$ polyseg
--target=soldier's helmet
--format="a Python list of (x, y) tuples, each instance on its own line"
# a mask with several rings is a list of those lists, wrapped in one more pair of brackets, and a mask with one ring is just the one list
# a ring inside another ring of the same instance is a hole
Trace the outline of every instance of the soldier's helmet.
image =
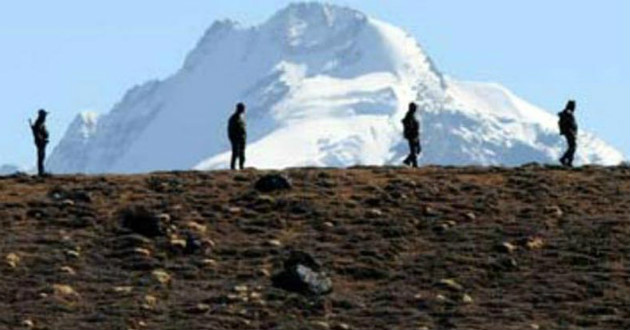
[(566, 107), (565, 109), (573, 112), (574, 111), (575, 111), (576, 106), (576, 102), (573, 100), (569, 100), (567, 103)]
[(417, 110), (417, 106), (415, 102), (411, 102), (409, 105), (409, 111), (415, 112)]
[(44, 117), (49, 113), (46, 110), (42, 109), (41, 108), (38, 112), (38, 115)]
[(241, 102), (239, 102), (236, 106), (236, 110), (238, 113), (242, 113), (245, 112), (245, 105)]

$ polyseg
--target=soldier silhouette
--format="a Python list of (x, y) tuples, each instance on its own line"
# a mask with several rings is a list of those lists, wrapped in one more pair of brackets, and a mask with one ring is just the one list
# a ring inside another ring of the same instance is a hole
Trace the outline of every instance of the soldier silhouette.
[(409, 108), (407, 113), (402, 121), (403, 127), (403, 132), (404, 138), (408, 141), (410, 152), (406, 159), (402, 162), (409, 166), (418, 167), (417, 158), (421, 151), (420, 137), (419, 130), (419, 123), (415, 116), (417, 108), (416, 104), (412, 102), (409, 104)]
[(228, 135), (232, 148), (232, 154), (230, 166), (232, 170), (236, 170), (236, 163), (238, 159), (240, 169), (244, 169), (245, 159), (246, 137), (247, 137), (245, 120), (243, 116), (246, 110), (244, 103), (238, 103), (236, 106), (236, 112), (229, 118), (228, 125)]
[(38, 174), (40, 177), (45, 175), (44, 165), (46, 154), (46, 147), (49, 141), (49, 134), (46, 128), (45, 122), (48, 112), (41, 108), (38, 112), (38, 116), (34, 124), (29, 118), (29, 124), (31, 128), (33, 134), (34, 140), (37, 150), (37, 164)]
[(569, 100), (565, 108), (562, 112), (558, 113), (559, 117), (559, 124), (560, 134), (564, 135), (567, 141), (568, 148), (560, 160), (561, 164), (568, 167), (572, 167), (575, 153), (577, 146), (577, 139), (578, 127), (574, 115), (576, 104), (575, 100)]

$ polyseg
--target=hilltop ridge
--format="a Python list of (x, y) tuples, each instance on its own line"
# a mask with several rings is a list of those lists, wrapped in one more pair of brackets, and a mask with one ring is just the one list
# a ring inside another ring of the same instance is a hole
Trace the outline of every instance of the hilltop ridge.
[[(80, 328), (119, 329), (480, 329), (622, 329), (630, 326), (630, 167), (587, 167), (569, 170), (551, 166), (530, 165), (516, 168), (485, 167), (425, 167), (417, 170), (387, 167), (360, 167), (348, 169), (299, 168), (279, 172), (291, 179), (292, 189), (262, 194), (253, 187), (266, 171), (168, 172), (137, 175), (59, 176), (42, 179), (20, 175), (0, 178), (1, 263), (0, 268), (0, 329), (57, 329)], [(280, 271), (287, 251), (296, 249), (310, 253), (330, 275), (334, 292), (316, 299), (273, 287), (270, 277)], [(165, 229), (140, 234), (127, 225), (129, 219), (158, 219)]]

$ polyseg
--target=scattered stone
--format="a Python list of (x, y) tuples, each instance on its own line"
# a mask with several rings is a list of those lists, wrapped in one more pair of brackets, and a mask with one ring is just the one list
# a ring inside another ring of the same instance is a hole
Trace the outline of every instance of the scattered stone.
[(151, 252), (149, 249), (143, 248), (134, 248), (134, 253), (135, 253), (142, 256), (146, 257), (150, 257), (151, 256)]
[(272, 205), (275, 203), (275, 199), (272, 197), (268, 195), (259, 195), (256, 200), (256, 203), (260, 205), (261, 205), (265, 204)]
[(471, 212), (467, 212), (465, 215), (466, 219), (470, 221), (472, 221), (476, 220), (476, 216), (475, 213)]
[(170, 283), (172, 278), (171, 277), (166, 271), (157, 269), (159, 270), (154, 270), (152, 273), (153, 278), (159, 282), (160, 284), (165, 285)]
[(465, 293), (462, 297), (462, 302), (468, 304), (469, 304), (473, 303), (473, 299), (470, 295), (466, 294)]
[(157, 219), (163, 223), (169, 223), (171, 222), (171, 218), (170, 214), (164, 213), (160, 213), (162, 214), (157, 215)]
[(26, 327), (27, 328), (34, 328), (34, 326), (35, 326), (33, 321), (29, 319), (26, 319), (22, 321), (22, 326)]
[(230, 302), (236, 302), (241, 301), (241, 296), (236, 294), (231, 293), (226, 295), (226, 299)]
[(186, 225), (189, 229), (194, 231), (200, 234), (205, 234), (207, 231), (207, 226), (205, 225), (200, 224), (194, 221), (190, 221), (186, 223)]
[(276, 247), (280, 247), (282, 246), (282, 242), (276, 239), (272, 239), (272, 240), (267, 241), (267, 243), (269, 246)]
[(65, 253), (65, 255), (71, 258), (73, 258), (78, 259), (80, 256), (80, 252), (77, 250), (66, 250)]
[(292, 188), (291, 182), (285, 175), (279, 174), (268, 174), (260, 178), (255, 184), (255, 189), (259, 191), (267, 193), (282, 190), (288, 190)]
[(6, 255), (5, 260), (5, 261), (9, 267), (14, 268), (16, 268), (19, 263), (21, 259), (16, 253), (10, 253)]
[(540, 328), (541, 327), (537, 324), (535, 323), (531, 323), (533, 324), (530, 324), (530, 328), (533, 330), (539, 330)]
[(270, 277), (271, 275), (269, 270), (265, 268), (262, 268), (258, 270), (258, 275), (261, 276), (266, 277)]
[(58, 284), (53, 284), (53, 292), (55, 296), (66, 299), (67, 298), (75, 298), (79, 297), (79, 295), (72, 287), (68, 285)]
[(209, 239), (204, 239), (202, 243), (208, 247), (213, 248), (217, 245), (216, 244), (213, 240)]
[(324, 321), (314, 321), (311, 323), (312, 327), (310, 328), (314, 329), (323, 330), (329, 330), (330, 328), (330, 324)]
[(61, 202), (62, 207), (63, 206), (66, 207), (70, 207), (75, 205), (75, 202), (73, 200), (69, 199), (66, 199)]
[(60, 266), (60, 271), (66, 273), (70, 275), (75, 275), (76, 273), (74, 269), (69, 266), (62, 266), (61, 268)]
[(516, 251), (517, 247), (514, 245), (508, 242), (504, 242), (497, 246), (498, 251), (505, 253), (510, 253), (510, 254)]
[(443, 279), (439, 281), (439, 284), (451, 290), (456, 291), (462, 291), (464, 287), (453, 279)]
[(274, 286), (288, 291), (295, 292), (306, 295), (313, 295), (317, 296), (329, 294), (332, 290), (332, 280), (328, 277), (326, 273), (321, 270), (321, 266), (316, 262), (312, 256), (304, 252), (298, 251), (291, 251), (289, 258), (284, 263), (284, 270), (272, 277), (272, 282)]
[(366, 215), (370, 218), (379, 218), (383, 216), (383, 212), (381, 210), (377, 209), (371, 209), (367, 211)]
[(529, 250), (536, 250), (541, 249), (544, 245), (544, 241), (539, 237), (532, 237), (534, 238), (530, 238), (527, 242), (526, 245)]
[(210, 311), (211, 307), (210, 305), (203, 303), (198, 303), (195, 307), (194, 311), (198, 313), (205, 313), (209, 311)]
[(332, 222), (328, 221), (327, 221), (323, 223), (323, 226), (327, 228), (333, 228), (335, 226)]
[(242, 209), (238, 207), (229, 207), (228, 210), (228, 212), (233, 214), (237, 214), (242, 212)]
[(425, 216), (432, 217), (436, 217), (440, 215), (440, 213), (432, 207), (428, 206), (425, 206), (423, 212)]
[(171, 248), (178, 250), (182, 250), (186, 249), (187, 243), (186, 245), (186, 240), (183, 239), (176, 236), (172, 236), (169, 242)]
[(134, 287), (128, 286), (117, 286), (112, 289), (114, 293), (128, 294), (132, 292), (133, 288)]
[(443, 234), (448, 231), (448, 229), (451, 227), (446, 223), (438, 223), (433, 227), (433, 231), (438, 234)]
[(217, 265), (217, 264), (216, 260), (212, 259), (204, 259), (202, 262), (202, 263), (205, 267), (212, 268), (216, 267)]
[(545, 212), (550, 215), (554, 216), (558, 218), (563, 216), (564, 213), (563, 213), (562, 209), (558, 206), (554, 206), (556, 205), (552, 206), (545, 207)]
[(158, 300), (155, 296), (147, 294), (147, 295), (144, 296), (144, 304), (141, 306), (145, 309), (153, 309), (157, 306)]
[(238, 293), (244, 293), (248, 291), (248, 287), (245, 285), (238, 285), (234, 287), (233, 290), (234, 291)]
[(338, 323), (332, 328), (335, 330), (349, 330), (351, 329), (350, 325), (349, 325), (345, 323)]

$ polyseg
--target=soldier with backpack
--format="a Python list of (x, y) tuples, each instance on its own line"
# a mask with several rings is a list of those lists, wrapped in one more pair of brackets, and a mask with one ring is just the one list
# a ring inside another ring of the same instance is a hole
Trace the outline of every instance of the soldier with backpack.
[(46, 147), (49, 141), (49, 134), (46, 128), (45, 123), (46, 118), (48, 113), (43, 109), (38, 110), (38, 116), (34, 124), (29, 118), (29, 124), (31, 128), (37, 150), (37, 162), (38, 176), (45, 176), (44, 165), (46, 154)]
[(239, 160), (239, 166), (241, 170), (244, 168), (245, 158), (246, 136), (247, 136), (246, 129), (246, 123), (243, 117), (245, 110), (245, 105), (239, 102), (236, 106), (236, 112), (229, 118), (228, 125), (228, 136), (232, 146), (232, 154), (230, 168), (235, 171), (236, 167), (236, 161)]
[(558, 113), (559, 117), (559, 125), (560, 135), (565, 136), (568, 145), (568, 149), (560, 159), (561, 164), (568, 167), (572, 167), (575, 153), (577, 146), (577, 139), (578, 127), (574, 115), (576, 104), (575, 100), (569, 100), (565, 108), (562, 112)]
[(417, 108), (416, 104), (412, 102), (409, 104), (409, 108), (407, 113), (402, 121), (403, 127), (403, 132), (404, 138), (408, 141), (410, 152), (406, 159), (402, 162), (406, 165), (414, 167), (418, 167), (417, 158), (421, 151), (420, 137), (419, 130), (419, 123), (415, 116)]

